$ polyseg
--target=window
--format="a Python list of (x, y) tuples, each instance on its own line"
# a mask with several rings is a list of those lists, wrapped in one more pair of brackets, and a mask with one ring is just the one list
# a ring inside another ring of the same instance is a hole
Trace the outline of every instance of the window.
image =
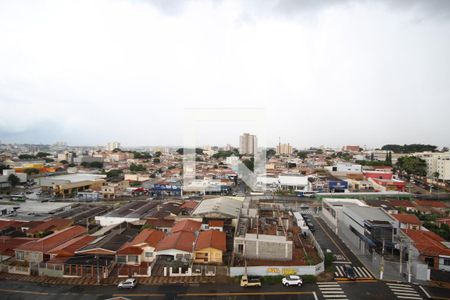
[(117, 262), (120, 263), (126, 263), (126, 256), (117, 256)]
[(238, 247), (238, 253), (243, 253), (244, 247), (244, 245), (243, 244), (239, 244)]
[(128, 262), (137, 263), (138, 263), (139, 259), (138, 261), (138, 256), (134, 255), (129, 255), (128, 258)]
[(24, 252), (22, 251), (16, 251), (16, 259), (19, 260), (24, 260)]
[(450, 266), (450, 258), (444, 258), (443, 263), (443, 265), (448, 266)]
[(145, 257), (149, 258), (153, 257), (153, 252), (145, 252)]

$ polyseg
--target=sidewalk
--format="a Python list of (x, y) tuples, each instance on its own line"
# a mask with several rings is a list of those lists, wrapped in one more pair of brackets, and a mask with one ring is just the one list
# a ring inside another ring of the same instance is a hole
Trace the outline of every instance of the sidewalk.
[[(25, 281), (57, 285), (96, 285), (97, 282), (96, 278), (61, 278), (41, 276), (30, 276), (6, 273), (1, 272), (0, 275), (0, 279), (21, 281)], [(173, 277), (153, 276), (151, 277), (137, 278), (138, 282), (145, 285), (177, 284), (190, 284), (213, 283), (217, 282), (215, 277), (188, 276), (190, 277)], [(119, 278), (115, 277), (113, 278), (101, 279), (100, 284), (103, 285), (116, 285), (126, 278)]]

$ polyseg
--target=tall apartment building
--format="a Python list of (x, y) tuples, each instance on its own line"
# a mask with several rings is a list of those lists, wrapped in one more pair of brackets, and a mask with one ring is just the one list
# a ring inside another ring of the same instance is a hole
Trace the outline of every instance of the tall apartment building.
[(442, 153), (438, 152), (424, 152), (420, 153), (416, 153), (415, 156), (419, 157), (426, 161), (427, 165), (427, 177), (434, 178), (434, 175), (436, 172), (439, 173), (438, 179), (445, 180), (450, 180), (450, 152), (446, 152)]
[(119, 142), (115, 141), (116, 142), (111, 142), (107, 143), (106, 148), (107, 151), (112, 151), (117, 148), (121, 148), (119, 147), (121, 146)]
[(282, 144), (280, 143), (276, 148), (276, 153), (278, 154), (285, 155), (289, 155), (293, 153), (293, 148), (289, 143), (287, 144)]
[(252, 135), (248, 133), (244, 133), (244, 134), (240, 136), (240, 142), (239, 153), (242, 154), (255, 155), (257, 152), (257, 139), (256, 135)]

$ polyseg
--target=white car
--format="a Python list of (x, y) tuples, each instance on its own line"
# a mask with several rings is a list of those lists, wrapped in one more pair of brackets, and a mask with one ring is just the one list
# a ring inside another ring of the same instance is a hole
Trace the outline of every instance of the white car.
[(286, 286), (300, 286), (304, 283), (303, 282), (300, 276), (296, 275), (289, 275), (291, 276), (287, 276), (282, 279), (282, 284)]
[(118, 288), (134, 288), (137, 284), (137, 280), (133, 278), (130, 278), (123, 281), (118, 284)]

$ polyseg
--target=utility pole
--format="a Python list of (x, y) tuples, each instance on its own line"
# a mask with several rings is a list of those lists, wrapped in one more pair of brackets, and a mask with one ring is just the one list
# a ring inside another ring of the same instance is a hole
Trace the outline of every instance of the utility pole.
[(101, 284), (100, 283), (100, 279), (99, 266), (99, 255), (96, 255), (97, 265), (97, 285)]
[(403, 241), (401, 238), (400, 243), (400, 260), (399, 271), (402, 276), (403, 266), (402, 268), (403, 264)]
[(410, 243), (408, 243), (408, 281), (410, 284), (411, 280), (411, 250)]
[(384, 272), (384, 255), (385, 245), (385, 241), (383, 238), (382, 245), (382, 253), (380, 269), (380, 280), (384, 279), (383, 278)]

